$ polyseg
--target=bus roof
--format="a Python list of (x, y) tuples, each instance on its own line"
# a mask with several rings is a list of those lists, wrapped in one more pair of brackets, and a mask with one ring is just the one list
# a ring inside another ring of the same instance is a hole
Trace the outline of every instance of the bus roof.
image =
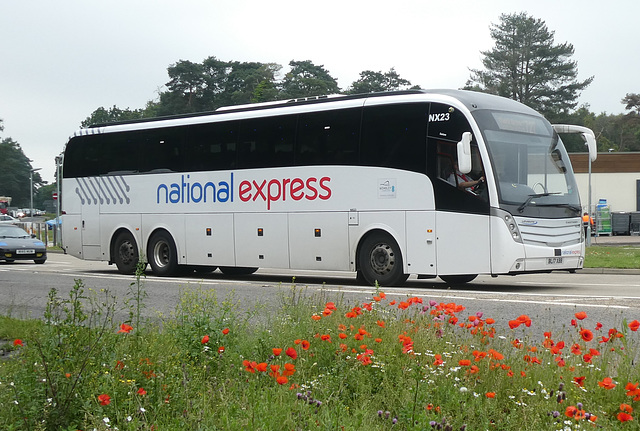
[(104, 130), (95, 130), (109, 127), (145, 123), (152, 123), (219, 115), (224, 114), (267, 110), (278, 108), (322, 104), (333, 102), (341, 102), (354, 101), (379, 98), (383, 97), (398, 96), (406, 100), (406, 96), (415, 96), (415, 101), (429, 101), (429, 96), (439, 96), (450, 97), (465, 105), (471, 111), (478, 109), (492, 109), (513, 111), (531, 114), (535, 114), (535, 111), (516, 101), (502, 97), (475, 91), (447, 89), (433, 90), (406, 90), (348, 95), (339, 95), (317, 96), (252, 104), (236, 105), (221, 107), (214, 111), (210, 111), (130, 120), (108, 123), (99, 123), (90, 125), (88, 129), (82, 129), (73, 136), (100, 133)]

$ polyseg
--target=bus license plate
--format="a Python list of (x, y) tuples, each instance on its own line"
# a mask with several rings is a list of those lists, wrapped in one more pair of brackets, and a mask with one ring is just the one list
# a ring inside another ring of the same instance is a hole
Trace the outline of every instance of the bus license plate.
[(16, 254), (35, 254), (35, 250), (33, 249), (17, 249), (16, 252)]
[(562, 264), (563, 260), (563, 258), (561, 257), (553, 257), (547, 259), (547, 264), (549, 265)]

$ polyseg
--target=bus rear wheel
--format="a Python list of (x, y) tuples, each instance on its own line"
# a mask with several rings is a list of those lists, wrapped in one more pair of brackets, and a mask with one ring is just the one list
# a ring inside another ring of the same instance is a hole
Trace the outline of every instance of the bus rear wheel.
[(165, 231), (158, 231), (151, 236), (147, 248), (147, 254), (150, 266), (154, 274), (160, 276), (170, 276), (177, 272), (178, 267), (177, 250), (174, 241), (169, 233)]
[(467, 275), (440, 275), (440, 278), (448, 284), (453, 285), (464, 284), (473, 281), (477, 276), (477, 274), (469, 274)]
[(236, 276), (241, 275), (249, 275), (254, 273), (259, 269), (256, 267), (227, 267), (221, 266), (219, 268), (222, 273), (226, 275)]
[(134, 237), (130, 232), (126, 231), (121, 233), (118, 235), (114, 244), (113, 255), (113, 261), (116, 265), (120, 273), (123, 274), (130, 275), (135, 273), (137, 264), (139, 259), (138, 247)]
[(402, 284), (408, 278), (408, 274), (404, 274), (403, 269), (403, 261), (399, 246), (395, 240), (389, 235), (385, 233), (374, 233), (367, 236), (362, 242), (359, 248), (358, 257), (358, 269), (357, 280), (369, 285), (375, 285), (376, 281), (381, 286), (390, 286)]

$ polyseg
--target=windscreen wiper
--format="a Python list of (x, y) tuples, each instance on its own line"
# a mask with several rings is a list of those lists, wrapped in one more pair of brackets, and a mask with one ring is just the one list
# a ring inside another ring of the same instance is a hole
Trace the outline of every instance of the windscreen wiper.
[(518, 212), (522, 213), (525, 207), (528, 206), (531, 201), (536, 198), (542, 197), (546, 197), (552, 195), (560, 194), (563, 192), (547, 192), (543, 193), (533, 194), (528, 195), (528, 198), (517, 208)]
[(570, 209), (574, 211), (579, 215), (581, 211), (581, 207), (577, 205), (564, 203), (550, 203), (548, 204), (538, 204), (538, 206), (552, 207), (557, 207), (566, 208)]

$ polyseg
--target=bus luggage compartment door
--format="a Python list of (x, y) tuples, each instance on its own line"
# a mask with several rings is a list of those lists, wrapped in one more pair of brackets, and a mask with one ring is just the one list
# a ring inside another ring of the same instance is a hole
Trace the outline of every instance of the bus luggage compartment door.
[(408, 267), (408, 272), (412, 274), (431, 275), (436, 275), (436, 246), (435, 211), (408, 211), (406, 214), (406, 233), (407, 246), (405, 259)]
[(489, 215), (484, 215), (450, 212), (438, 212), (436, 216), (437, 238), (437, 275), (487, 274), (491, 272)]

